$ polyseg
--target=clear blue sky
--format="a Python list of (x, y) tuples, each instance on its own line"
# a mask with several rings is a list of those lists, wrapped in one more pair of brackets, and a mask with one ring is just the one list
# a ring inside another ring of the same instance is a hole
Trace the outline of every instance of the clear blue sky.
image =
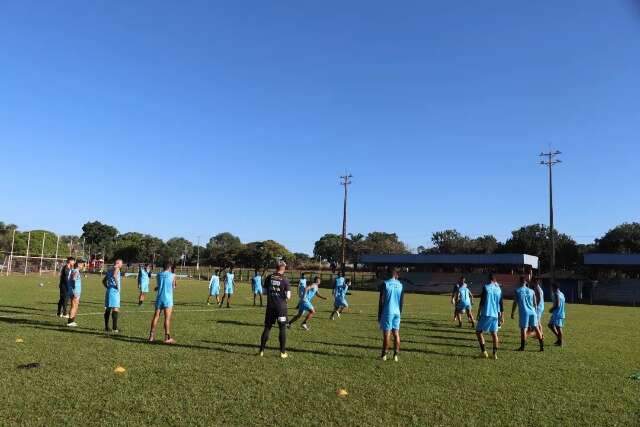
[(395, 231), (412, 247), (428, 244), (431, 232), (450, 227), (469, 234), (492, 233), (502, 240), (520, 225), (547, 221), (546, 170), (537, 164), (537, 154), (551, 145), (562, 150), (564, 163), (557, 168), (557, 228), (586, 243), (620, 222), (639, 219), (638, 160), (640, 153), (640, 10), (630, 1), (573, 0), (558, 2), (345, 1), (298, 2), (22, 1), (4, 2), (0, 16), (0, 183), (0, 220), (16, 223), (23, 229), (45, 228), (67, 234), (79, 234), (82, 223), (97, 219), (125, 231), (146, 232), (164, 238), (181, 235), (193, 240), (229, 230), (247, 241), (273, 238), (295, 250), (310, 252), (320, 234), (340, 231), (342, 194), (337, 178), (347, 168), (354, 174), (349, 221), (352, 232)]

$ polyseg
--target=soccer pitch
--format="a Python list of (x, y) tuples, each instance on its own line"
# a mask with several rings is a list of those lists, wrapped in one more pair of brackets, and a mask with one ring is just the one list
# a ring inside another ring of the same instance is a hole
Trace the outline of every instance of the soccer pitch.
[[(318, 313), (308, 332), (295, 325), (288, 333), (289, 360), (277, 357), (277, 327), (273, 330), (265, 358), (256, 357), (265, 310), (252, 307), (249, 284), (240, 283), (231, 310), (205, 306), (208, 282), (179, 280), (176, 292), (172, 334), (179, 344), (172, 346), (146, 343), (152, 311), (153, 293), (144, 306), (138, 309), (135, 277), (124, 280), (119, 335), (103, 334), (103, 288), (96, 276), (84, 280), (77, 329), (69, 329), (55, 315), (58, 296), (57, 277), (0, 277), (0, 348), (1, 388), (0, 425), (127, 425), (140, 424), (169, 425), (415, 425), (640, 425), (640, 382), (628, 378), (640, 370), (639, 308), (568, 305), (565, 348), (552, 347), (551, 332), (547, 332), (547, 352), (538, 353), (536, 340), (531, 340), (525, 354), (512, 351), (520, 345), (516, 320), (508, 319), (500, 334), (503, 341), (498, 360), (479, 359), (475, 335), (469, 327), (460, 330), (452, 325), (449, 298), (438, 296), (406, 295), (401, 330), (403, 345), (399, 363), (379, 361), (381, 338), (376, 323), (377, 293), (356, 291), (348, 298), (352, 310), (336, 321), (328, 320), (333, 301), (315, 300)], [(40, 368), (19, 370), (18, 366), (38, 362)], [(347, 397), (337, 397), (337, 389), (347, 389)], [(120, 365), (127, 370), (120, 375), (113, 370)], [(330, 290), (321, 289), (321, 295), (330, 296)], [(511, 301), (504, 306), (510, 315)]]

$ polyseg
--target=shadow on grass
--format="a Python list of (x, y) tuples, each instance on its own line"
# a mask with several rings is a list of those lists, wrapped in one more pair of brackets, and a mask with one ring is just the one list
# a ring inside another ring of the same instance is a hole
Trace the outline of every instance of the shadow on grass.
[[(48, 312), (51, 310), (46, 309), (42, 309), (31, 307), (18, 306), (6, 305), (0, 305), (0, 311), (5, 312), (10, 312), (4, 309), (8, 309), (25, 310), (30, 311)], [(56, 304), (53, 305), (57, 305), (57, 302)]]
[(229, 320), (213, 320), (215, 323), (232, 325), (236, 326), (255, 327), (261, 328), (264, 327), (264, 324), (258, 323), (252, 323), (239, 321)]
[[(308, 342), (330, 346), (334, 346), (350, 348), (376, 351), (380, 351), (381, 347), (379, 346), (373, 346), (358, 344), (348, 344), (330, 343), (319, 341), (308, 341)], [(459, 357), (474, 358), (474, 356), (466, 354), (445, 353), (424, 349), (425, 350), (415, 349), (408, 349), (404, 348), (400, 351), (403, 353), (418, 353), (434, 355), (439, 355), (449, 357), (454, 356)], [(425, 343), (417, 343), (420, 344), (427, 344)], [(409, 342), (405, 340), (404, 342)]]
[[(361, 358), (360, 356), (331, 353), (317, 350), (311, 350), (296, 348), (287, 347), (287, 352), (296, 353), (310, 354), (324, 356), (332, 357), (353, 358)], [(224, 342), (210, 341), (200, 341), (208, 344), (212, 344), (230, 346), (234, 347), (245, 348), (255, 350), (251, 353), (246, 353), (244, 352), (239, 354), (250, 354), (257, 353), (259, 347), (257, 344), (235, 343)], [(274, 347), (267, 347), (270, 348), (276, 348)]]

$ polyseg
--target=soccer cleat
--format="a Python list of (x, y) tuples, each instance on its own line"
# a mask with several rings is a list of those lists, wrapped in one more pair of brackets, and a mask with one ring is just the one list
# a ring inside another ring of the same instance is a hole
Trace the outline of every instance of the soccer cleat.
[(111, 331), (115, 334), (119, 334), (120, 333), (119, 329), (114, 329)]
[(288, 354), (285, 352), (286, 353), (281, 353), (280, 356), (281, 359), (286, 359), (288, 358)]
[(339, 312), (337, 312), (337, 317), (340, 318), (341, 318), (341, 313)]
[(481, 352), (480, 357), (481, 358), (483, 358), (488, 359), (489, 357), (488, 352), (484, 351), (485, 352)]
[(207, 306), (210, 306), (212, 304), (208, 302), (207, 301)]
[(493, 353), (493, 358), (494, 360), (498, 360), (498, 358), (497, 353)]
[(264, 357), (264, 351), (260, 351), (258, 354), (259, 357)]
[(386, 354), (383, 354), (381, 358), (383, 362), (386, 362), (388, 358)]
[(65, 314), (61, 316), (61, 318), (68, 319), (69, 319), (70, 316), (67, 314)]
[(518, 352), (524, 352), (525, 350), (525, 348), (521, 346), (522, 347), (520, 347), (514, 351)]
[(151, 343), (155, 342), (155, 334), (150, 334), (148, 340)]
[(76, 322), (70, 322), (72, 323), (68, 323), (67, 326), (68, 327), (76, 327), (78, 326)]
[(310, 329), (308, 325), (305, 323), (304, 322), (301, 326), (301, 328), (307, 331)]
[(394, 362), (399, 362), (399, 359), (397, 355), (394, 355)]
[(334, 321), (335, 319), (334, 315), (331, 315), (329, 319), (329, 320)]
[(165, 344), (169, 345), (176, 344), (176, 342), (173, 338), (169, 338), (164, 341), (164, 345)]

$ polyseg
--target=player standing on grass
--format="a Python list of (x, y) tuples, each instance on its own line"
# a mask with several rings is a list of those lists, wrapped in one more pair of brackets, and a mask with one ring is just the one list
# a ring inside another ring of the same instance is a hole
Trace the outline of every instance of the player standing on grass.
[(302, 273), (298, 284), (298, 292), (299, 302), (297, 308), (299, 308), (300, 304), (301, 303), (304, 296), (304, 292), (306, 288), (307, 284), (307, 280), (305, 276), (305, 273)]
[(315, 277), (314, 282), (306, 287), (298, 308), (298, 312), (291, 320), (288, 325), (289, 327), (301, 317), (306, 312), (308, 312), (301, 326), (304, 330), (309, 330), (308, 323), (316, 313), (316, 311), (312, 303), (314, 297), (317, 296), (322, 299), (326, 300), (326, 298), (319, 294), (319, 286), (321, 281), (319, 277)]
[(114, 264), (113, 268), (108, 270), (103, 280), (103, 284), (106, 288), (105, 299), (105, 311), (104, 315), (105, 331), (110, 333), (109, 322), (109, 318), (112, 317), (113, 332), (119, 333), (118, 324), (118, 319), (120, 304), (121, 278), (121, 274), (120, 270), (124, 261), (117, 259)]
[(515, 311), (519, 310), (519, 321), (521, 344), (517, 351), (524, 351), (529, 330), (533, 330), (539, 341), (540, 347), (540, 352), (544, 351), (544, 342), (538, 324), (538, 317), (536, 311), (537, 300), (535, 292), (527, 286), (526, 277), (520, 276), (520, 285), (515, 292), (515, 296), (512, 308), (511, 318), (514, 319)]
[(562, 347), (563, 343), (564, 334), (563, 332), (565, 316), (565, 297), (556, 283), (552, 284), (553, 307), (550, 311), (551, 315), (552, 315), (548, 326), (557, 338), (555, 345)]
[(537, 306), (536, 306), (538, 326), (541, 334), (544, 340), (544, 333), (542, 325), (542, 320), (544, 313), (545, 304), (544, 303), (544, 292), (541, 286), (541, 281), (537, 280), (534, 290), (536, 297)]
[(263, 307), (263, 303), (262, 294), (263, 293), (262, 286), (262, 277), (259, 271), (256, 269), (254, 273), (254, 277), (252, 279), (253, 304), (256, 305), (256, 296), (259, 296), (260, 302), (260, 307)]
[(381, 357), (383, 361), (387, 361), (387, 351), (389, 348), (391, 335), (393, 334), (394, 340), (394, 354), (393, 359), (397, 363), (400, 350), (400, 336), (399, 332), (403, 305), (403, 299), (404, 295), (402, 283), (398, 279), (399, 275), (399, 271), (396, 267), (390, 271), (390, 278), (382, 283), (379, 288), (380, 296), (379, 295), (378, 322), (383, 334), (383, 338), (382, 353)]
[(475, 320), (472, 311), (473, 296), (472, 295), (464, 277), (461, 277), (459, 286), (458, 287), (454, 294), (455, 314), (454, 319), (458, 321), (458, 327), (462, 328), (462, 314), (467, 314), (468, 319), (473, 327), (475, 327)]
[(339, 319), (344, 309), (348, 308), (348, 304), (346, 299), (346, 295), (351, 283), (350, 279), (348, 279), (340, 286), (336, 286), (333, 291), (334, 301), (334, 310), (330, 316), (330, 320), (335, 320), (336, 315)]
[(499, 346), (498, 328), (504, 323), (504, 312), (502, 291), (493, 274), (490, 274), (490, 283), (484, 286), (482, 292), (478, 315), (478, 319), (476, 331), (477, 338), (481, 349), (481, 357), (487, 358), (489, 357), (485, 347), (485, 340), (483, 334), (487, 332), (491, 333), (493, 344), (493, 358), (497, 360), (497, 353)]
[(175, 340), (171, 336), (170, 330), (173, 304), (173, 292), (176, 285), (175, 275), (171, 270), (172, 265), (169, 263), (165, 263), (162, 272), (157, 275), (157, 284), (156, 291), (157, 291), (154, 314), (152, 318), (151, 326), (149, 336), (149, 342), (155, 342), (156, 329), (161, 313), (164, 313), (164, 328), (165, 334), (163, 342), (166, 344), (175, 344)]
[(70, 270), (70, 274), (68, 284), (68, 296), (70, 300), (70, 313), (67, 325), (69, 327), (77, 327), (76, 319), (82, 290), (81, 279), (82, 269), (84, 266), (85, 262), (80, 259), (76, 261), (74, 268)]
[(68, 289), (68, 282), (71, 269), (73, 269), (75, 261), (74, 257), (68, 257), (66, 263), (61, 270), (60, 274), (59, 285), (59, 299), (58, 303), (57, 316), (61, 318), (69, 318), (67, 311)]
[(232, 268), (230, 268), (229, 272), (226, 273), (225, 278), (225, 287), (223, 296), (219, 306), (222, 307), (226, 297), (227, 308), (230, 308), (230, 301), (232, 296), (234, 292), (234, 280), (235, 276)]
[(144, 302), (146, 294), (149, 292), (149, 285), (151, 274), (151, 267), (148, 263), (146, 266), (141, 263), (139, 267), (138, 280), (139, 298), (138, 305), (141, 306)]
[[(451, 304), (453, 305), (454, 309), (454, 321), (455, 321), (457, 317), (457, 313), (456, 298), (458, 291), (459, 290), (462, 283), (460, 282), (459, 282), (454, 284), (451, 295)], [(464, 279), (463, 277), (461, 281)]]
[(266, 278), (263, 291), (267, 296), (267, 306), (265, 316), (264, 329), (261, 338), (259, 354), (260, 357), (264, 356), (264, 351), (269, 338), (270, 330), (277, 321), (279, 328), (280, 357), (284, 359), (288, 357), (286, 349), (287, 311), (287, 302), (291, 297), (290, 284), (284, 275), (286, 268), (286, 264), (283, 260), (277, 262), (277, 271)]
[(211, 297), (215, 297), (216, 304), (220, 304), (220, 300), (219, 296), (220, 290), (220, 279), (219, 275), (221, 271), (216, 269), (210, 280), (209, 287), (209, 295), (207, 301), (207, 305), (211, 305), (210, 304)]

